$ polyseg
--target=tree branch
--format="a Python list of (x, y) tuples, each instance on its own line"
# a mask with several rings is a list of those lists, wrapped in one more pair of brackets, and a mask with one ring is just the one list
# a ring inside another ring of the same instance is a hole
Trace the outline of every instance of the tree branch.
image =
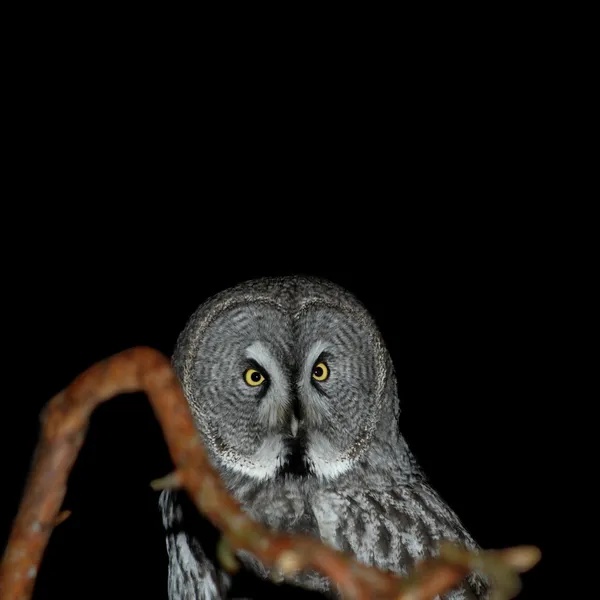
[(90, 367), (46, 405), (41, 418), (42, 430), (22, 499), (0, 566), (0, 599), (6, 600), (26, 599), (31, 597), (38, 570), (52, 530), (65, 516), (59, 512), (66, 492), (67, 480), (85, 438), (91, 414), (99, 404), (119, 394), (143, 391), (147, 394), (162, 429), (176, 470), (170, 475), (153, 483), (155, 487), (184, 487), (199, 511), (221, 531), (224, 537), (220, 554), (231, 568), (234, 560), (231, 550), (248, 550), (267, 566), (288, 574), (297, 570), (314, 569), (338, 584), (345, 597), (361, 600), (375, 597), (402, 600), (426, 600), (453, 588), (474, 568), (493, 571), (498, 584), (514, 594), (516, 572), (528, 570), (539, 560), (539, 549), (528, 547), (475, 555), (457, 548), (443, 549), (440, 557), (423, 562), (410, 578), (402, 578), (356, 562), (353, 558), (308, 537), (283, 535), (271, 531), (251, 519), (228, 493), (209, 460), (197, 433), (189, 407), (168, 359), (153, 348), (137, 347), (113, 356)]

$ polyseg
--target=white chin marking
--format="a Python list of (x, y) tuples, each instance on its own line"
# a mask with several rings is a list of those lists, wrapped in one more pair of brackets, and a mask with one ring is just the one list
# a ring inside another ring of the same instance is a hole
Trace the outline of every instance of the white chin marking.
[[(332, 446), (328, 439), (321, 434), (317, 433), (310, 434), (308, 449), (308, 457), (312, 464), (316, 476), (321, 479), (334, 479), (350, 469), (353, 463), (351, 459), (340, 456), (338, 450)], [(336, 457), (332, 461), (331, 457)]]
[(244, 456), (232, 451), (225, 451), (222, 456), (222, 460), (225, 465), (233, 471), (253, 478), (259, 480), (266, 480), (274, 477), (278, 469), (281, 465), (284, 454), (284, 447), (280, 436), (278, 435), (266, 438), (252, 456)]

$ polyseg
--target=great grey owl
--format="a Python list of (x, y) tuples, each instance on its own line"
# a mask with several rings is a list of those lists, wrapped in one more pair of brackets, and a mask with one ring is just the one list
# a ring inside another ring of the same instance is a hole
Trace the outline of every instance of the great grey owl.
[[(317, 537), (329, 545), (355, 555), (362, 562), (403, 574), (420, 559), (435, 554), (438, 540), (451, 540), (472, 549), (478, 548), (457, 517), (428, 484), (398, 429), (399, 405), (394, 368), (378, 328), (364, 306), (352, 295), (332, 282), (306, 277), (279, 277), (248, 281), (214, 296), (198, 308), (179, 337), (172, 361), (211, 459), (229, 489), (251, 516), (272, 528), (286, 532), (303, 532)], [(187, 525), (182, 492), (163, 491), (159, 501), (166, 533), (169, 566), (168, 587), (170, 599), (227, 598), (230, 579), (221, 570), (205, 540)], [(460, 600), (486, 597), (486, 584), (477, 576), (472, 576), (446, 598)], [(292, 583), (331, 596), (337, 595), (326, 579), (315, 573), (299, 574)], [(240, 560), (261, 578), (270, 575), (252, 556), (241, 553)]]

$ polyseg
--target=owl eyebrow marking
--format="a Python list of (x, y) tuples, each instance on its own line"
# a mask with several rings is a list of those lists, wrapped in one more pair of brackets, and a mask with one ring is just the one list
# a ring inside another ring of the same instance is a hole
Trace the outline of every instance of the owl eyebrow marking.
[(327, 364), (331, 358), (331, 353), (327, 350), (322, 351), (315, 360), (313, 364), (313, 366), (321, 362), (325, 362)]
[(261, 341), (256, 341), (246, 348), (245, 354), (247, 359), (253, 361), (270, 375), (272, 376), (279, 371), (278, 365), (266, 346)]
[(311, 348), (308, 353), (305, 365), (305, 369), (311, 370), (315, 364), (318, 360), (327, 356), (328, 352), (328, 344), (322, 340), (318, 340)]
[(265, 367), (260, 363), (256, 360), (252, 358), (247, 358), (247, 360), (249, 367), (253, 368), (261, 372), (267, 381), (269, 380), (269, 375)]

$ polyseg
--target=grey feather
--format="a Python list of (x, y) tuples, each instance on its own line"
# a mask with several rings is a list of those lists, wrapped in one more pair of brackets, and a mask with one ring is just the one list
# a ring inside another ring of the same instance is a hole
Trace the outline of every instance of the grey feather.
[[(207, 300), (190, 319), (178, 340), (173, 362), (210, 457), (231, 492), (254, 518), (279, 531), (308, 533), (337, 548), (353, 553), (359, 561), (403, 574), (420, 559), (436, 554), (439, 540), (450, 540), (476, 550), (477, 545), (454, 513), (428, 484), (398, 428), (400, 407), (393, 364), (377, 326), (363, 305), (353, 295), (331, 282), (304, 277), (258, 279), (238, 285)], [(229, 581), (203, 550), (202, 542), (186, 531), (166, 534), (169, 559), (169, 595), (171, 599), (225, 598)], [(457, 590), (445, 596), (449, 600), (487, 598), (486, 584), (478, 576), (472, 576)], [(327, 580), (314, 572), (292, 578), (294, 584), (335, 596)], [(162, 492), (160, 504), (167, 529), (177, 521), (177, 499), (169, 492)], [(240, 560), (261, 577), (268, 577), (268, 571), (251, 556), (240, 553)], [(259, 372), (264, 381), (257, 385), (245, 377), (247, 369)]]

